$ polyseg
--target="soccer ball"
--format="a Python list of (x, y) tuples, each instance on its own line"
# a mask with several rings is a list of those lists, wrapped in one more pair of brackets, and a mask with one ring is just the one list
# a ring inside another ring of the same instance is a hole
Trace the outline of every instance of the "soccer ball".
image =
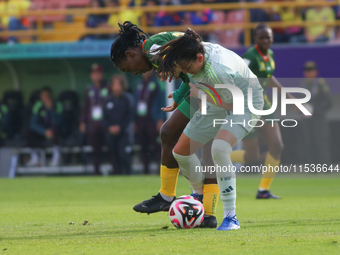
[(176, 199), (171, 205), (169, 209), (169, 215), (171, 223), (177, 228), (183, 228), (187, 229), (194, 228), (200, 226), (204, 218), (204, 208), (201, 202), (195, 198), (189, 195), (184, 195), (186, 196), (181, 196)]

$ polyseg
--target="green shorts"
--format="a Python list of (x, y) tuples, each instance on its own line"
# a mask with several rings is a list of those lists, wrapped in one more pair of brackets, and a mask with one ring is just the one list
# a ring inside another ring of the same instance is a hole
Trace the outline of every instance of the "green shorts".
[(200, 108), (199, 107), (198, 99), (194, 98), (190, 96), (187, 96), (178, 107), (178, 110), (182, 112), (188, 119), (191, 119), (196, 111)]

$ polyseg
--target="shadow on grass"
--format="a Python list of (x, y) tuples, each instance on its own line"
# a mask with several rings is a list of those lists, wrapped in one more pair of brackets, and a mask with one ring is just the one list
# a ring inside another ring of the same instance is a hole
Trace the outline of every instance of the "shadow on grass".
[(166, 229), (164, 228), (145, 229), (123, 230), (112, 230), (94, 231), (90, 231), (93, 229), (88, 228), (84, 228), (80, 233), (79, 229), (71, 230), (69, 231), (78, 231), (71, 233), (61, 233), (57, 235), (41, 235), (37, 234), (36, 236), (28, 236), (8, 237), (0, 236), (0, 241), (23, 240), (28, 240), (51, 239), (72, 237), (89, 236), (97, 237), (104, 236), (120, 237), (129, 236), (135, 236), (140, 234), (144, 235), (155, 236), (161, 234), (169, 234), (169, 232), (180, 231), (180, 230), (173, 228)]

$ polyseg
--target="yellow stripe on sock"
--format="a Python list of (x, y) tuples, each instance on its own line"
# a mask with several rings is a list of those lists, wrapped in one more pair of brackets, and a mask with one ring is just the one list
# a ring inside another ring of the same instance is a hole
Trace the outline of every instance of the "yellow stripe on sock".
[(179, 172), (179, 168), (168, 168), (165, 166), (161, 165), (160, 170), (161, 183), (161, 187), (160, 192), (165, 195), (168, 196), (176, 196), (176, 191), (178, 176)]
[[(269, 190), (272, 182), (274, 178), (275, 172), (276, 171), (268, 171), (263, 174), (261, 182), (259, 188), (267, 190)], [(275, 167), (280, 165), (280, 160), (277, 160), (268, 152), (265, 159), (265, 166), (266, 166), (268, 170), (270, 165), (271, 169), (274, 169)]]
[(244, 159), (245, 151), (246, 150), (235, 150), (231, 152), (230, 157), (232, 162), (245, 163), (246, 163)]
[(205, 212), (205, 215), (214, 215), (216, 214), (216, 210), (220, 194), (220, 190), (219, 189), (218, 184), (205, 184), (203, 188), (203, 204)]

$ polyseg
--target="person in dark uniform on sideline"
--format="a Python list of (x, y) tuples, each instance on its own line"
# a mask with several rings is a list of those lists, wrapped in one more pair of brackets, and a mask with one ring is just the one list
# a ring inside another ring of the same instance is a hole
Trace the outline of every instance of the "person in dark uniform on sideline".
[(165, 112), (161, 111), (161, 107), (164, 107), (165, 103), (165, 92), (161, 90), (159, 83), (155, 75), (153, 70), (152, 70), (143, 74), (141, 83), (137, 87), (137, 109), (136, 130), (137, 138), (141, 147), (141, 151), (140, 153), (144, 168), (144, 173), (149, 175), (149, 165), (151, 160), (155, 160), (158, 164), (160, 161), (160, 153), (161, 151), (160, 144), (157, 140), (160, 129), (166, 119)]
[(103, 110), (105, 126), (108, 133), (109, 157), (113, 166), (113, 170), (114, 174), (131, 174), (131, 147), (129, 141), (128, 127), (130, 123), (132, 116), (130, 101), (126, 94), (127, 84), (125, 77), (121, 75), (114, 75), (112, 78), (111, 92), (104, 104)]
[(327, 118), (327, 113), (332, 105), (329, 87), (323, 78), (318, 78), (318, 70), (316, 64), (311, 61), (307, 61), (304, 66), (304, 79), (301, 85), (302, 88), (308, 89), (311, 93), (311, 100), (305, 105), (312, 114), (312, 116), (308, 118), (304, 118), (301, 122), (301, 136), (303, 148), (301, 148), (304, 160), (304, 163), (323, 164), (331, 164), (329, 144), (329, 130)]
[(35, 103), (32, 110), (32, 115), (30, 121), (29, 129), (27, 132), (27, 142), (29, 147), (32, 148), (30, 161), (27, 164), (27, 166), (34, 166), (39, 163), (39, 159), (37, 154), (36, 147), (41, 146), (41, 143), (46, 140), (50, 140), (53, 144), (53, 152), (52, 159), (50, 165), (53, 166), (58, 166), (60, 158), (59, 146), (59, 133), (62, 122), (63, 114), (63, 108), (61, 102), (54, 102), (52, 92), (49, 87), (43, 87), (40, 92), (40, 100)]
[(3, 140), (7, 137), (10, 127), (11, 128), (9, 125), (10, 123), (8, 111), (8, 107), (3, 103), (0, 103), (0, 148), (3, 144)]
[(84, 103), (81, 116), (80, 132), (84, 134), (87, 133), (89, 140), (90, 145), (93, 147), (93, 162), (96, 176), (100, 174), (100, 166), (101, 158), (100, 156), (102, 147), (104, 144), (104, 140), (105, 128), (103, 120), (103, 110), (102, 106), (108, 95), (109, 91), (106, 83), (103, 79), (103, 71), (101, 66), (95, 63), (91, 67), (91, 76), (92, 84), (85, 90), (84, 97)]

